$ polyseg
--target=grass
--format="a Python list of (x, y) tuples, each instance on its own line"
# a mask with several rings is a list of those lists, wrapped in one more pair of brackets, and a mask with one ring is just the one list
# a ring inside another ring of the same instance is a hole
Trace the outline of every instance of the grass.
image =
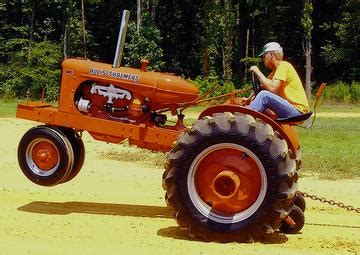
[(360, 111), (360, 105), (356, 104), (329, 104), (325, 105), (321, 105), (319, 106), (317, 111), (320, 112), (346, 112), (359, 113)]
[(18, 103), (16, 99), (6, 99), (0, 98), (0, 117), (15, 117), (16, 113), (16, 109), (17, 103)]
[[(353, 118), (349, 117), (343, 118), (336, 118), (318, 117), (315, 122), (314, 126), (310, 129), (305, 129), (297, 128), (301, 143), (302, 153), (302, 174), (307, 175), (317, 175), (321, 178), (328, 179), (336, 179), (360, 177), (360, 118)], [(99, 157), (104, 158), (134, 162), (162, 169), (165, 158), (164, 153), (157, 153), (132, 147), (128, 149), (125, 146), (119, 150), (103, 153)], [(319, 107), (319, 112), (341, 112), (356, 113), (360, 112), (360, 105), (323, 105)], [(10, 100), (0, 99), (0, 117), (15, 117), (17, 100)], [(195, 121), (199, 113), (207, 107), (201, 106), (189, 108), (185, 112), (185, 122), (188, 126)]]
[(300, 138), (302, 157), (302, 174), (317, 174), (320, 178), (329, 179), (338, 179), (360, 177), (360, 118), (326, 118), (322, 117), (316, 119), (314, 126), (310, 129), (297, 129)]
[(118, 146), (123, 147), (118, 150), (114, 151), (102, 152), (99, 155), (100, 158), (110, 159), (115, 160), (131, 162), (138, 163), (144, 166), (150, 167), (154, 167), (162, 169), (164, 167), (165, 159), (165, 154), (163, 153), (150, 151), (132, 146), (130, 146), (126, 143)]

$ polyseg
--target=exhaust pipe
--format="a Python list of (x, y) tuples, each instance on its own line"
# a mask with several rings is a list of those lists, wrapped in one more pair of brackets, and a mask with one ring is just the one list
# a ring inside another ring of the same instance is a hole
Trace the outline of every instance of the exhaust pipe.
[(113, 68), (117, 68), (120, 67), (124, 48), (126, 35), (127, 31), (128, 23), (129, 19), (130, 11), (126, 10), (123, 11), (122, 19), (120, 27), (118, 39), (117, 44), (114, 61), (112, 66)]

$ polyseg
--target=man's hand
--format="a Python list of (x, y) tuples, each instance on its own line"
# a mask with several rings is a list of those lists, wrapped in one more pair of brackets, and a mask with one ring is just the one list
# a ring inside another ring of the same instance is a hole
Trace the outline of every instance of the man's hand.
[(283, 81), (278, 80), (276, 79), (272, 80), (267, 78), (259, 69), (257, 66), (251, 66), (249, 71), (253, 71), (258, 77), (260, 82), (260, 86), (264, 89), (276, 94), (277, 94), (279, 89), (282, 85)]
[(249, 105), (251, 102), (255, 97), (255, 93), (253, 91), (250, 96), (246, 98), (247, 97), (242, 97), (242, 101), (244, 102), (244, 105)]
[(256, 66), (251, 66), (250, 69), (250, 71), (254, 72), (254, 73), (257, 77), (259, 80), (261, 84), (260, 86), (262, 87), (263, 79), (264, 77), (265, 79), (265, 77), (258, 67)]
[(250, 71), (251, 71), (258, 75), (258, 74), (260, 71), (258, 67), (256, 66), (252, 66), (250, 67)]

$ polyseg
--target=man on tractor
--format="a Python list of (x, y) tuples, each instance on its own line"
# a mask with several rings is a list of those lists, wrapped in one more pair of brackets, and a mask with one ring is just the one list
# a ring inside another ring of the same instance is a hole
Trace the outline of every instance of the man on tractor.
[[(263, 50), (260, 55), (266, 67), (272, 70), (269, 76), (267, 77), (261, 72), (257, 66), (251, 66), (250, 71), (254, 72), (261, 84), (260, 85), (262, 89), (257, 95), (254, 100), (250, 103), (249, 108), (257, 111), (262, 112), (268, 109), (272, 110), (279, 118), (288, 118), (298, 116), (308, 112), (309, 110), (309, 104), (301, 81), (294, 67), (288, 62), (283, 60), (283, 49), (278, 42), (268, 42), (263, 48)], [(248, 98), (251, 99), (253, 95)]]

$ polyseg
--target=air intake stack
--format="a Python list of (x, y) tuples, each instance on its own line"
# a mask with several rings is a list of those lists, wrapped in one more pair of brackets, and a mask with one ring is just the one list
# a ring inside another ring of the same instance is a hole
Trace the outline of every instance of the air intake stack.
[(116, 50), (113, 65), (111, 65), (115, 68), (121, 67), (120, 66), (124, 48), (127, 30), (130, 13), (130, 11), (126, 10), (123, 11), (122, 19), (120, 27), (119, 33)]

